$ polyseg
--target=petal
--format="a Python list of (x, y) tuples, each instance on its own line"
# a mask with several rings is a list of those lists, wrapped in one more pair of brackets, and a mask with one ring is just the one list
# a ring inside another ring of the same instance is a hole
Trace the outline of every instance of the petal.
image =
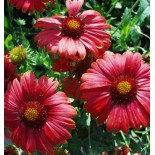
[(79, 11), (81, 8), (84, 2), (84, 0), (66, 0), (66, 5), (68, 12), (70, 16), (76, 16)]
[[(86, 73), (82, 75), (81, 79), (83, 82), (80, 87), (81, 91), (83, 89), (87, 89), (96, 88), (103, 87), (104, 89), (106, 88), (110, 88), (108, 87), (112, 84), (111, 83), (108, 79), (101, 75), (92, 73)], [(93, 85), (92, 83), (93, 80)]]
[(83, 21), (87, 24), (86, 25), (97, 23), (102, 23), (103, 26), (103, 23), (107, 22), (106, 21), (104, 17), (100, 15), (87, 15), (84, 19)]
[(106, 125), (106, 130), (108, 131), (112, 131), (113, 129), (116, 131), (114, 132), (117, 132), (116, 129), (114, 129), (114, 122), (116, 121), (118, 117), (117, 116), (119, 113), (119, 106), (116, 104), (113, 108), (108, 117)]
[(79, 17), (82, 18), (84, 18), (89, 15), (100, 16), (102, 15), (98, 12), (94, 10), (87, 10), (83, 12), (82, 13)]
[(35, 99), (36, 95), (36, 78), (33, 72), (27, 72), (29, 73), (25, 73), (21, 78), (20, 82), (22, 89), (23, 94), (25, 101), (30, 100), (31, 100)]
[(139, 79), (143, 79), (144, 78), (150, 80), (150, 65), (148, 64), (141, 64), (141, 66), (139, 70), (138, 70), (136, 74), (136, 77), (139, 81)]
[(98, 56), (98, 50), (96, 46), (93, 41), (88, 38), (84, 36), (82, 36), (78, 39), (83, 43), (84, 47), (85, 45), (87, 49), (88, 48), (89, 51), (93, 53), (91, 54), (95, 55), (93, 56), (96, 57)]
[(42, 99), (47, 99), (53, 95), (55, 93), (58, 86), (58, 81), (53, 81), (53, 78), (49, 78), (47, 81), (46, 76), (42, 76), (39, 80), (38, 82), (39, 86), (40, 93), (39, 93)]
[(121, 116), (122, 118), (121, 129), (124, 133), (128, 133), (129, 127), (129, 118), (127, 114), (126, 106), (123, 104), (121, 104), (122, 115)]
[(22, 8), (22, 12), (24, 12), (25, 13), (28, 9), (31, 3), (30, 0), (26, 0), (23, 5)]
[(71, 37), (67, 37), (65, 44), (66, 48), (67, 52), (66, 50), (66, 55), (64, 56), (68, 57), (71, 57), (76, 55), (77, 51), (75, 44), (75, 42)]
[(144, 96), (146, 95), (145, 91), (144, 93), (140, 92), (137, 92), (137, 96), (136, 97), (140, 104), (141, 104), (141, 108), (142, 106), (144, 110), (145, 108), (145, 110), (149, 115), (150, 113), (150, 100), (149, 96)]
[[(117, 133), (120, 129), (121, 131), (121, 124), (123, 123), (122, 120), (122, 116), (121, 118), (122, 112), (121, 106), (118, 102), (117, 104), (114, 109), (115, 109), (115, 112), (116, 116), (114, 120), (113, 121), (113, 127), (112, 127), (114, 131), (114, 133)], [(113, 116), (108, 116), (111, 117)]]
[(40, 47), (45, 46), (49, 43), (53, 43), (56, 38), (57, 40), (57, 37), (59, 37), (61, 33), (59, 30), (46, 30), (44, 31), (43, 31), (37, 34), (34, 39), (35, 43), (36, 41), (40, 41), (39, 42), (38, 46)]
[(110, 113), (113, 107), (113, 103), (114, 102), (110, 101), (109, 102), (104, 108), (102, 111), (102, 115), (101, 113), (97, 119), (98, 124), (103, 124), (106, 120), (108, 117), (108, 116)]
[(63, 127), (67, 129), (74, 129), (76, 127), (75, 123), (72, 119), (65, 117), (59, 117), (61, 116), (57, 117), (59, 116), (55, 117), (55, 122), (62, 126)]
[(129, 119), (130, 126), (134, 129), (137, 130), (140, 128), (140, 122), (138, 118), (137, 119), (137, 114), (134, 109), (134, 104), (133, 106), (134, 102), (129, 103), (131, 104), (127, 104), (127, 112)]
[(102, 40), (101, 40), (98, 38), (92, 35), (87, 33), (83, 33), (82, 35), (87, 38), (88, 38), (95, 43), (97, 48), (102, 48), (103, 47), (103, 43)]
[(86, 107), (86, 110), (90, 112), (93, 118), (95, 118), (102, 114), (104, 110), (107, 106), (107, 104), (110, 104), (112, 102), (113, 103), (109, 97), (110, 96), (103, 96), (99, 97), (94, 101), (93, 102), (94, 98), (92, 98), (92, 101), (87, 102), (84, 106), (85, 109)]
[[(25, 132), (26, 134), (26, 129), (23, 124), (18, 125), (20, 126), (16, 126), (18, 127), (14, 130), (11, 138), (14, 143), (15, 143), (17, 147), (21, 147), (24, 151), (25, 150), (26, 140), (26, 136)], [(22, 140), (21, 142), (21, 138), (22, 136)]]
[(33, 130), (32, 130), (28, 128), (27, 128), (26, 137), (26, 146), (25, 146), (27, 151), (30, 152), (34, 152), (36, 149), (36, 144), (37, 140), (36, 142), (37, 137), (35, 136), (35, 132), (37, 131)]
[(58, 104), (60, 105), (50, 107), (49, 112), (48, 110), (48, 115), (51, 117), (55, 116), (59, 116), (71, 118), (77, 115), (77, 113), (74, 108), (70, 105), (64, 104)]
[(34, 28), (47, 29), (55, 29), (61, 27), (61, 23), (62, 25), (61, 21), (52, 17), (47, 17), (49, 18), (41, 18), (37, 19), (35, 24), (33, 26)]
[(62, 57), (63, 56), (66, 54), (64, 53), (68, 51), (67, 50), (66, 43), (67, 37), (62, 37), (62, 38), (59, 43), (58, 45), (59, 47), (59, 53)]
[(80, 40), (75, 40), (75, 44), (77, 51), (79, 55), (82, 60), (85, 58), (86, 54), (86, 50), (84, 46), (81, 42)]
[(6, 91), (4, 100), (5, 102), (5, 106), (11, 106), (13, 109), (13, 107), (17, 109), (23, 102), (23, 96), (21, 87), (19, 81), (17, 79), (13, 79), (15, 80), (13, 81), (11, 87), (9, 87), (7, 93)]
[(64, 92), (57, 92), (55, 93), (48, 98), (47, 98), (43, 100), (43, 104), (49, 106), (55, 106), (59, 104), (64, 104), (62, 103), (66, 104), (70, 104), (70, 102), (69, 98), (67, 98)]
[(138, 53), (133, 54), (131, 51), (126, 51), (128, 52), (123, 53), (123, 57), (124, 55), (126, 57), (125, 66), (125, 74), (135, 77), (137, 73), (138, 70), (140, 69), (142, 60), (141, 55)]
[(43, 129), (42, 132), (40, 132), (38, 136), (39, 136), (38, 140), (39, 146), (38, 145), (39, 150), (41, 145), (42, 150), (41, 148), (42, 151), (40, 151), (44, 154), (46, 154), (48, 152), (50, 154), (54, 154), (54, 150), (53, 146), (50, 142), (49, 137), (48, 139)]

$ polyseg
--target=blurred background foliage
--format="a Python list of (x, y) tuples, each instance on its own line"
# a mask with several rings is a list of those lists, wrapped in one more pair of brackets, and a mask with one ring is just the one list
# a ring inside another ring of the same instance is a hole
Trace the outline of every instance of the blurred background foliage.
[[(81, 10), (86, 10), (91, 9), (96, 10), (101, 13), (112, 27), (110, 31), (112, 44), (109, 50), (116, 53), (122, 53), (127, 50), (132, 50), (133, 52), (137, 52), (142, 53), (143, 57), (150, 52), (150, 0), (129, 0), (86, 0)], [(53, 77), (59, 81), (60, 81), (69, 74), (67, 73), (62, 73), (51, 71), (53, 59), (49, 54), (44, 52), (44, 48), (40, 49), (34, 41), (34, 37), (39, 31), (33, 28), (34, 21), (41, 17), (48, 17), (57, 14), (67, 14), (67, 9), (66, 9), (64, 0), (55, 0), (55, 6), (51, 7), (49, 2), (47, 5), (49, 8), (42, 13), (34, 12), (34, 14), (27, 13), (23, 14), (21, 10), (17, 10), (7, 3), (7, 0), (5, 0), (4, 19), (4, 46), (5, 52), (10, 50), (16, 46), (21, 45), (26, 48), (27, 52), (27, 56), (26, 61), (19, 65), (16, 72), (22, 74), (27, 71), (33, 71), (38, 78), (44, 74), (48, 77)], [(63, 145), (63, 147), (69, 150), (72, 155), (101, 155), (103, 151), (110, 152), (114, 155), (115, 147), (121, 147), (127, 143), (128, 143), (131, 149), (131, 153), (139, 152), (143, 155), (149, 155), (149, 146), (150, 148), (149, 139), (149, 128), (142, 128), (138, 131), (130, 130), (128, 134), (124, 136), (120, 131), (118, 134), (110, 133), (106, 132), (105, 125), (98, 126), (95, 120), (90, 118), (90, 116), (82, 107), (84, 103), (81, 101), (74, 101), (73, 104), (76, 108), (78, 112), (78, 116), (74, 119), (76, 123), (77, 127), (75, 130), (71, 131), (72, 139), (68, 140), (68, 143)], [(32, 155), (41, 154), (37, 152)]]

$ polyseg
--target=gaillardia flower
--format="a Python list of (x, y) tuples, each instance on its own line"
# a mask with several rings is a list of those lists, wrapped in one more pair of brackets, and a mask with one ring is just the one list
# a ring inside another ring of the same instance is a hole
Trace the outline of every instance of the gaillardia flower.
[(11, 60), (11, 62), (15, 64), (19, 64), (23, 62), (23, 60), (24, 62), (27, 56), (27, 52), (25, 48), (21, 45), (20, 45), (15, 47), (10, 51), (9, 52), (9, 56)]
[(118, 54), (112, 55), (110, 54), (103, 59), (99, 59), (95, 62), (93, 62), (91, 66), (92, 68), (87, 70), (87, 73), (83, 74), (81, 79), (82, 83), (80, 88), (83, 94), (82, 99), (86, 101), (86, 103), (84, 106), (88, 112), (90, 112), (93, 118), (97, 118), (97, 122), (102, 125), (106, 120), (106, 127), (107, 131), (114, 131), (115, 133), (121, 130), (125, 133), (127, 133), (130, 127), (138, 131), (141, 125), (145, 127), (148, 125), (150, 113), (150, 68), (149, 64), (145, 64), (140, 54), (138, 53), (133, 54), (130, 50), (122, 54), (124, 55)]
[(79, 59), (77, 60), (72, 61), (71, 59), (66, 59), (62, 57), (60, 57), (56, 59), (54, 59), (54, 64), (51, 66), (53, 66), (52, 70), (59, 72), (65, 72), (70, 71), (70, 72), (69, 76), (68, 76), (62, 80), (63, 84), (62, 86), (64, 91), (66, 94), (71, 96), (75, 98), (76, 100), (80, 100), (81, 99), (80, 82), (81, 84), (80, 80), (81, 76), (85, 73), (88, 68), (90, 68), (92, 61), (93, 63), (93, 58), (91, 57), (86, 56), (84, 60)]
[(124, 145), (124, 147), (123, 145), (121, 149), (117, 148), (115, 148), (115, 150), (117, 153), (117, 155), (127, 155), (131, 150), (128, 146)]
[(47, 6), (43, 3), (50, 1), (48, 0), (8, 0), (10, 4), (11, 4), (15, 7), (17, 8), (15, 9), (22, 9), (22, 12), (25, 13), (26, 13), (27, 10), (31, 13), (35, 12), (33, 11), (35, 10), (39, 12), (43, 12), (43, 9), (47, 9)]
[(65, 142), (67, 138), (71, 138), (71, 134), (69, 133), (67, 129), (71, 129), (75, 128), (75, 123), (71, 118), (77, 114), (74, 108), (70, 104), (70, 99), (62, 92), (56, 90), (58, 86), (58, 82), (53, 80), (52, 78), (46, 79), (46, 76), (43, 76), (37, 81), (34, 74), (31, 72), (24, 74), (21, 78), (20, 82), (16, 79), (14, 79), (11, 85), (6, 92), (4, 102), (5, 102), (4, 109), (5, 117), (4, 115), (5, 127), (7, 128), (12, 132), (11, 139), (16, 145), (25, 151), (31, 153), (37, 150), (44, 154), (48, 153), (52, 155), (54, 151), (54, 146)]
[(5, 52), (4, 57), (4, 91), (6, 91), (9, 83), (13, 80), (13, 79), (18, 78), (18, 81), (20, 79), (20, 75), (19, 74), (15, 74), (15, 71), (17, 66), (11, 62), (10, 58), (9, 57), (8, 52)]
[(110, 38), (109, 40), (110, 36), (106, 31), (105, 33), (105, 29), (110, 29), (110, 25), (106, 24), (106, 21), (104, 17), (98, 12), (93, 10), (89, 10), (85, 11), (80, 14), (78, 13), (81, 8), (83, 4), (84, 0), (66, 0), (66, 6), (68, 10), (68, 16), (57, 15), (52, 17), (44, 18), (37, 19), (35, 25), (34, 23), (34, 28), (39, 28), (44, 30), (36, 35), (34, 40), (38, 42), (38, 46), (41, 47), (46, 46), (46, 51), (50, 51), (51, 55), (53, 55), (57, 52), (62, 56), (68, 57), (72, 58), (73, 56), (77, 56), (81, 58), (82, 59), (84, 59), (86, 55), (86, 48), (89, 52), (93, 53), (94, 57), (97, 57), (99, 54), (99, 49), (104, 49), (103, 51), (107, 50), (109, 47), (111, 43)]

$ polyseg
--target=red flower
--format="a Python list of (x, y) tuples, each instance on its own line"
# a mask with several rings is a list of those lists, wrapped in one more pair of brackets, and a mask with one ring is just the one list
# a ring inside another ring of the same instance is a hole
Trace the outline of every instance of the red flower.
[(11, 87), (9, 87), (5, 95), (5, 100), (4, 98), (5, 104), (4, 106), (5, 110), (5, 125), (12, 133), (11, 138), (14, 143), (19, 147), (20, 147), (27, 152), (33, 152), (37, 150), (43, 153), (49, 152), (48, 153), (53, 155), (53, 147), (61, 143), (64, 143), (66, 139), (71, 138), (71, 134), (69, 133), (67, 129), (71, 129), (75, 128), (75, 123), (71, 118), (75, 116), (76, 112), (70, 104), (70, 100), (66, 97), (65, 93), (56, 91), (58, 85), (58, 81), (54, 81), (50, 77), (47, 81), (46, 76), (42, 76), (37, 82), (33, 73), (24, 73), (19, 83), (17, 79), (13, 80)]
[(6, 91), (9, 83), (14, 79), (16, 79), (14, 78), (20, 79), (20, 75), (19, 74), (15, 74), (16, 67), (17, 66), (13, 64), (8, 56), (9, 55), (5, 53), (4, 56), (4, 91)]
[(117, 148), (115, 149), (117, 153), (117, 155), (127, 155), (129, 153), (131, 149), (127, 146), (123, 146), (121, 149)]
[[(43, 10), (43, 9), (47, 9), (47, 6), (43, 3), (50, 1), (48, 0), (8, 0), (10, 4), (11, 4), (15, 7), (17, 8), (15, 9), (22, 9), (22, 11), (24, 14), (27, 10), (31, 13), (35, 12), (33, 11), (36, 10), (40, 12), (44, 11)], [(53, 3), (52, 1), (51, 3)]]
[(53, 7), (55, 4), (55, 0), (51, 0), (51, 6)]
[(52, 65), (52, 70), (58, 72), (66, 72), (73, 69), (74, 67), (72, 63), (73, 61), (77, 61), (76, 60), (68, 59), (63, 57), (59, 57), (55, 59), (54, 58), (54, 63)]
[(141, 125), (145, 127), (148, 125), (150, 113), (150, 72), (150, 68), (149, 64), (145, 64), (141, 57), (139, 53), (134, 54), (130, 51), (126, 51), (123, 55), (118, 54), (112, 55), (111, 54), (103, 59), (99, 59), (95, 62), (93, 62), (91, 66), (92, 68), (87, 70), (87, 73), (83, 74), (82, 79), (81, 89), (83, 94), (82, 99), (88, 101), (84, 106), (88, 112), (92, 113), (92, 117), (97, 118), (98, 123), (101, 124), (106, 121), (106, 125), (107, 131), (114, 130), (115, 133), (121, 130), (125, 133), (127, 133), (130, 126), (137, 131)]
[(62, 56), (68, 57), (72, 58), (73, 56), (77, 56), (81, 58), (82, 59), (84, 59), (87, 53), (86, 50), (87, 48), (89, 52), (93, 53), (94, 57), (97, 57), (99, 54), (99, 49), (103, 49), (103, 51), (107, 50), (111, 44), (110, 39), (109, 40), (110, 36), (107, 32), (103, 31), (106, 29), (110, 29), (110, 25), (106, 24), (106, 20), (105, 19), (99, 12), (93, 10), (89, 10), (82, 12), (84, 13), (78, 14), (78, 13), (81, 8), (83, 4), (84, 0), (66, 0), (66, 6), (68, 10), (69, 16), (64, 16), (58, 15), (51, 17), (38, 19), (33, 27), (42, 29), (44, 30), (36, 35), (34, 40), (38, 42), (38, 46), (41, 47), (46, 46), (46, 51), (50, 51), (52, 56), (53, 55), (58, 51), (61, 57)]
[(76, 100), (80, 100), (81, 98), (80, 83), (81, 85), (80, 79), (83, 73), (84, 74), (88, 68), (90, 68), (92, 61), (93, 63), (93, 58), (86, 56), (84, 60), (78, 59), (80, 60), (74, 60), (74, 61), (70, 59), (66, 59), (62, 57), (60, 57), (54, 60), (53, 68), (51, 68), (55, 71), (60, 72), (65, 72), (70, 71), (70, 72), (69, 76), (68, 76), (61, 81), (63, 81), (63, 85), (62, 86), (66, 94), (71, 96), (75, 98)]

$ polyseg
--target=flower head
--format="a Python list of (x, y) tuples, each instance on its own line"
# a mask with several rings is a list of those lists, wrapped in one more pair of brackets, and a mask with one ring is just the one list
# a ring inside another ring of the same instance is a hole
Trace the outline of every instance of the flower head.
[(86, 56), (84, 60), (79, 59), (77, 60), (75, 59), (74, 61), (70, 59), (66, 59), (62, 57), (60, 57), (54, 60), (54, 64), (51, 66), (53, 66), (53, 70), (59, 72), (63, 72), (70, 71), (70, 72), (69, 76), (68, 76), (62, 80), (63, 84), (62, 86), (66, 94), (71, 96), (78, 100), (82, 99), (81, 98), (80, 83), (80, 79), (83, 73), (84, 74), (89, 67), (90, 69), (91, 64), (94, 60), (93, 58)]
[(9, 83), (14, 79), (17, 78), (19, 80), (20, 79), (20, 75), (19, 74), (15, 74), (15, 71), (17, 66), (11, 62), (10, 58), (9, 57), (7, 51), (4, 55), (4, 91), (6, 91)]
[(109, 40), (110, 36), (107, 32), (105, 32), (106, 29), (110, 29), (110, 25), (106, 24), (106, 21), (104, 17), (98, 12), (93, 10), (89, 10), (85, 11), (80, 14), (78, 13), (81, 8), (83, 4), (84, 0), (66, 0), (66, 6), (68, 10), (68, 16), (64, 16), (58, 15), (52, 17), (44, 18), (37, 19), (36, 23), (33, 27), (42, 29), (44, 30), (36, 35), (34, 40), (38, 42), (38, 46), (41, 47), (46, 46), (46, 51), (50, 51), (52, 56), (53, 55), (57, 52), (57, 50), (60, 55), (60, 56), (64, 56), (67, 58), (71, 58), (75, 56), (79, 57), (83, 60), (88, 53), (93, 53), (94, 58), (98, 57), (99, 53), (99, 49), (102, 49), (103, 52), (109, 48), (111, 43), (110, 38)]
[(115, 150), (117, 153), (117, 155), (127, 155), (130, 151), (131, 149), (127, 146), (126, 145), (124, 146), (120, 149), (119, 148), (115, 148)]
[[(50, 1), (48, 0), (21, 0), (23, 1), (19, 0), (21, 1), (15, 0), (9, 0), (9, 3), (13, 5), (15, 7), (17, 8), (15, 9), (22, 9), (22, 12), (25, 13), (27, 12), (25, 11), (30, 11), (28, 12), (33, 13), (34, 11), (35, 10), (39, 12), (43, 12), (43, 9), (47, 9), (47, 6), (43, 3)], [(53, 3), (52, 1), (54, 0), (52, 0), (51, 3)]]
[[(11, 138), (14, 143), (19, 147), (21, 147), (24, 151), (29, 152), (33, 152), (37, 150), (43, 153), (53, 154), (53, 147), (58, 144), (63, 143), (69, 138), (71, 138), (71, 134), (69, 133), (67, 129), (71, 129), (75, 128), (75, 123), (71, 118), (75, 116), (76, 112), (74, 108), (70, 105), (70, 99), (66, 97), (65, 93), (57, 91), (58, 82), (50, 78), (46, 80), (46, 76), (42, 76), (37, 82), (33, 73), (29, 72), (24, 74), (19, 83), (17, 79), (13, 80), (12, 85), (8, 89), (5, 95), (5, 127), (9, 129), (12, 133)], [(22, 141), (20, 140), (22, 136)]]
[(146, 54), (144, 57), (144, 61), (148, 63), (150, 63), (150, 54)]
[(149, 84), (150, 78), (150, 68), (149, 64), (145, 64), (140, 54), (139, 53), (133, 54), (130, 50), (122, 54), (124, 55), (116, 54), (114, 55), (110, 54), (103, 59), (99, 59), (95, 62), (93, 62), (91, 66), (92, 68), (87, 70), (87, 73), (83, 74), (81, 79), (82, 83), (80, 88), (83, 94), (82, 99), (88, 101), (84, 106), (88, 112), (92, 113), (92, 117), (97, 118), (98, 123), (101, 124), (106, 121), (106, 127), (108, 131), (114, 131), (115, 133), (121, 130), (127, 134), (129, 127), (134, 128), (132, 129), (138, 130), (141, 125), (145, 127), (148, 125), (150, 113), (150, 105), (149, 107), (150, 99), (150, 88)]
[(11, 60), (12, 63), (16, 64), (20, 64), (21, 63), (26, 59), (27, 53), (26, 49), (21, 45), (20, 45), (16, 47), (15, 47), (9, 52), (9, 56)]

